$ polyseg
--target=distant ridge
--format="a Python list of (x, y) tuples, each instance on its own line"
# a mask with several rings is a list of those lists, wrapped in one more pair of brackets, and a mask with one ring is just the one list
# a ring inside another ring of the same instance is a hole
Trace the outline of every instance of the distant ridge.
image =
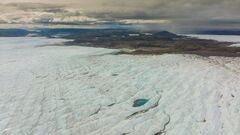
[(155, 34), (155, 35), (163, 37), (171, 38), (175, 38), (180, 37), (178, 35), (167, 31), (161, 31), (156, 33)]
[[(101, 37), (111, 36), (114, 35), (123, 36), (127, 36), (134, 33), (137, 34), (142, 35), (143, 33), (136, 30), (126, 29), (92, 29), (72, 28), (48, 28), (28, 29), (14, 29), (10, 28), (12, 29), (0, 29), (0, 37), (24, 37), (30, 35), (28, 34), (33, 34), (37, 36), (53, 37), (56, 35), (66, 35), (63, 37), (70, 37), (74, 38), (80, 36), (78, 35)], [(180, 36), (175, 34), (167, 31), (160, 31), (158, 32), (151, 33), (155, 36), (153, 37), (166, 38), (176, 38)], [(65, 36), (68, 35), (70, 36)]]

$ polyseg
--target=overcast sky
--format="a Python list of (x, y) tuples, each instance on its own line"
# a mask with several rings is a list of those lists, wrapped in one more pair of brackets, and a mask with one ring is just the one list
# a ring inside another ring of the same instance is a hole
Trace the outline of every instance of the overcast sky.
[(1, 0), (0, 3), (0, 24), (10, 24), (14, 25), (21, 24), (25, 25), (30, 24), (68, 24), (70, 28), (73, 25), (79, 25), (80, 23), (89, 24), (102, 24), (106, 23), (127, 24), (135, 26), (144, 29), (165, 29), (173, 31), (177, 31), (207, 29), (236, 29), (240, 27), (240, 0), (87, 0), (16, 0)]

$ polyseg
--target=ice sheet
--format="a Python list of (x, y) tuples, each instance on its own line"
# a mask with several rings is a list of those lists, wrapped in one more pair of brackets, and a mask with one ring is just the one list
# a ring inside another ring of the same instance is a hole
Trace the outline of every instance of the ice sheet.
[(220, 41), (227, 42), (232, 42), (237, 44), (233, 44), (229, 46), (232, 47), (240, 47), (240, 37), (239, 35), (233, 36), (235, 35), (197, 35), (191, 34), (193, 35), (188, 35), (186, 36), (196, 37), (202, 39), (208, 39)]
[[(43, 135), (47, 134), (56, 135), (122, 135), (126, 134), (133, 135), (152, 135), (156, 134), (179, 135), (236, 135), (240, 133), (240, 58), (208, 57), (202, 57), (194, 55), (180, 55), (170, 54), (151, 56), (114, 55), (115, 50), (74, 46), (69, 47), (61, 46), (32, 47), (30, 42), (42, 43), (42, 39), (34, 38), (34, 40), (24, 38), (20, 40), (20, 44), (16, 43), (5, 45), (17, 39), (13, 38), (8, 38), (0, 40), (0, 134), (7, 135)], [(132, 107), (133, 103), (136, 99), (150, 99), (147, 103), (139, 107)], [(17, 46), (17, 48), (5, 48), (11, 45)]]

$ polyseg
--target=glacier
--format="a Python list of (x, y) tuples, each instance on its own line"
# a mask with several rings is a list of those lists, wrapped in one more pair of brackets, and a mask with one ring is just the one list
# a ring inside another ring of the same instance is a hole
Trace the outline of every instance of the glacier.
[[(20, 38), (0, 38), (0, 134), (5, 135), (41, 135), (45, 134), (56, 135), (161, 135), (236, 135), (240, 133), (240, 57), (204, 57), (196, 55), (180, 54), (148, 55), (114, 55), (120, 50), (114, 49), (97, 48), (74, 46), (56, 46), (66, 41), (63, 39), (49, 39), (41, 37), (24, 37)], [(138, 99), (147, 99), (148, 101), (144, 105), (137, 107), (133, 107), (134, 102)]]
[(188, 36), (197, 38), (202, 39), (207, 39), (219, 41), (222, 42), (220, 41), (227, 42), (231, 42), (235, 43), (229, 46), (230, 47), (240, 47), (240, 35), (213, 35), (201, 34), (203, 35), (199, 34), (190, 34), (186, 36)]

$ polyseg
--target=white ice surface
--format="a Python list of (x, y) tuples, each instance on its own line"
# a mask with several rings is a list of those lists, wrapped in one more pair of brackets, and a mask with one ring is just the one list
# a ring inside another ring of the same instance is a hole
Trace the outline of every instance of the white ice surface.
[(238, 42), (235, 44), (230, 45), (230, 47), (240, 47), (240, 42)]
[[(80, 135), (153, 135), (157, 132), (168, 135), (239, 135), (240, 131), (240, 58), (208, 57), (203, 57), (192, 55), (180, 55), (170, 54), (151, 56), (112, 55), (116, 50), (70, 46), (72, 47), (58, 46), (50, 46), (38, 47), (37, 44), (41, 45), (47, 42), (53, 42), (48, 39), (36, 38), (0, 38), (0, 135), (7, 135)], [(139, 98), (144, 98), (151, 99), (144, 106), (136, 108), (132, 107), (133, 101)], [(54, 39), (56, 43), (61, 43), (63, 40)]]
[(231, 47), (240, 47), (240, 36), (236, 35), (237, 36), (231, 35), (205, 35), (193, 34), (191, 35), (186, 35), (189, 36), (194, 37), (202, 39), (207, 39), (221, 41), (226, 42), (230, 42), (237, 43), (229, 46)]

